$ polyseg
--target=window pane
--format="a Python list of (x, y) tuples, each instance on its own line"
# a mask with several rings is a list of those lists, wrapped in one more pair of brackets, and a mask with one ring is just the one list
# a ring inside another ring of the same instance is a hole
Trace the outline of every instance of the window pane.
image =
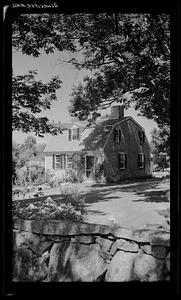
[(114, 141), (119, 142), (120, 140), (120, 130), (118, 129), (114, 129)]
[(138, 155), (138, 167), (140, 168), (144, 168), (144, 154), (140, 153)]
[(55, 168), (58, 169), (60, 168), (60, 155), (56, 155), (55, 158)]
[(71, 169), (72, 167), (72, 157), (69, 155), (67, 155), (67, 168)]
[(126, 153), (120, 153), (118, 156), (118, 168), (123, 169), (127, 168), (126, 167)]

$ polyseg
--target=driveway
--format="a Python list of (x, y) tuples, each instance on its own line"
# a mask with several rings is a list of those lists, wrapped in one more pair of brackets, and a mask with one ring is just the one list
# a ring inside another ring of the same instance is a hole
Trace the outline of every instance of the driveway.
[[(61, 188), (59, 187), (51, 189), (44, 189), (44, 196), (42, 200), (49, 195), (54, 199), (59, 200), (63, 199), (62, 190), (72, 189), (75, 190), (77, 189), (81, 194), (85, 196), (85, 204), (87, 212), (86, 219), (86, 223), (107, 224), (113, 224), (113, 220), (121, 226), (128, 228), (142, 228), (149, 224), (159, 224), (161, 225), (165, 223), (165, 219), (163, 215), (158, 212), (170, 208), (170, 203), (167, 194), (170, 189), (170, 182), (168, 178), (163, 180), (156, 178), (158, 179), (150, 179), (133, 183), (109, 184), (97, 184), (89, 182), (90, 183), (74, 184), (62, 184)], [(32, 198), (34, 193), (30, 193), (24, 201), (28, 201), (28, 197)]]
[(87, 184), (82, 192), (86, 197), (86, 201), (85, 201), (88, 214), (87, 219), (87, 223), (111, 224), (113, 219), (123, 227), (136, 228), (142, 228), (149, 224), (164, 224), (165, 218), (158, 213), (161, 210), (170, 208), (170, 202), (168, 198), (169, 184), (169, 180), (160, 180), (150, 180), (134, 183), (114, 185), (109, 185)]

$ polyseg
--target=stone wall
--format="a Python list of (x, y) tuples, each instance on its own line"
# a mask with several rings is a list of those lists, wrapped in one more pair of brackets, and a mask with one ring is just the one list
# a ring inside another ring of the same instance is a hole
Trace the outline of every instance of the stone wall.
[(162, 230), (153, 230), (149, 229), (137, 230), (129, 230), (122, 228), (91, 224), (54, 221), (29, 220), (15, 219), (13, 225), (13, 243), (14, 247), (13, 252), (13, 281), (59, 282), (82, 281), (92, 282), (97, 281), (115, 282), (136, 281), (166, 281), (170, 280), (170, 237), (169, 232)]

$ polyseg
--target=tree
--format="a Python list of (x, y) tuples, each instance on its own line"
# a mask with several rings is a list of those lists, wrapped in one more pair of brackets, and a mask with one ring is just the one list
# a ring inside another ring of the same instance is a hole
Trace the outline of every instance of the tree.
[(157, 168), (163, 169), (163, 170), (169, 166), (170, 148), (170, 131), (168, 126), (166, 126), (160, 129), (154, 128), (152, 131), (151, 145), (151, 149), (153, 156), (153, 163), (157, 165), (159, 167)]
[[(133, 102), (135, 105), (135, 109), (139, 109), (141, 114), (147, 118), (155, 120), (159, 126), (169, 125), (170, 121), (169, 114), (170, 65), (170, 42), (169, 15), (163, 14), (156, 15), (146, 14), (121, 14), (117, 13), (77, 14), (70, 15), (64, 14), (56, 15), (22, 15), (17, 18), (13, 25), (13, 46), (24, 53), (38, 57), (42, 48), (47, 53), (54, 52), (56, 48), (60, 51), (65, 50), (80, 54), (81, 59), (76, 58), (72, 58), (69, 62), (79, 69), (84, 68), (93, 72), (91, 77), (86, 77), (83, 84), (79, 84), (73, 91), (70, 109), (72, 116), (77, 116), (81, 121), (88, 118), (95, 120), (98, 115), (99, 109), (108, 107), (114, 102), (123, 102), (126, 108)], [(133, 97), (127, 97), (128, 93)]]
[(50, 109), (52, 101), (56, 100), (56, 91), (61, 85), (61, 80), (56, 77), (52, 78), (49, 83), (45, 84), (41, 81), (36, 80), (35, 76), (37, 75), (37, 71), (28, 71), (30, 72), (26, 75), (13, 76), (12, 81), (12, 130), (20, 130), (26, 133), (32, 131), (34, 131), (37, 136), (43, 137), (44, 133), (56, 134), (61, 132), (62, 128), (60, 123), (56, 124), (49, 121), (47, 117), (42, 117), (36, 116), (44, 110)]
[(18, 181), (19, 183), (22, 182), (26, 183), (28, 177), (28, 182), (33, 182), (37, 180), (41, 181), (45, 179), (43, 178), (44, 170), (44, 166), (43, 168), (41, 164), (39, 164), (42, 160), (43, 162), (43, 157), (42, 153), (45, 146), (45, 144), (38, 144), (36, 143), (36, 139), (32, 136), (28, 136), (22, 144), (17, 144), (17, 143), (13, 141), (12, 146), (13, 153), (12, 158), (12, 176), (13, 184), (14, 184)]
[(16, 171), (17, 167), (18, 159), (18, 146), (16, 142), (14, 140), (12, 143), (12, 181), (14, 184), (17, 177)]

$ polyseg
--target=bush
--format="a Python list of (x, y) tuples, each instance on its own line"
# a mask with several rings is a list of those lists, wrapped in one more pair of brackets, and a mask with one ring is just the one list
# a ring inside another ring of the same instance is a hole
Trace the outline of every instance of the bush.
[(37, 165), (32, 165), (30, 166), (25, 166), (21, 168), (16, 170), (16, 178), (13, 183), (14, 184), (20, 187), (25, 187), (28, 185), (38, 185), (42, 184), (46, 182), (45, 175), (45, 168), (41, 166)]
[(64, 177), (64, 182), (68, 182), (75, 183), (81, 182), (80, 183), (84, 181), (84, 174), (79, 170), (75, 170), (69, 169), (71, 170), (66, 170), (65, 179)]
[(103, 164), (101, 164), (97, 163), (95, 167), (95, 175), (94, 173), (95, 177), (95, 181), (98, 183), (102, 183), (106, 181), (104, 177), (104, 171)]
[(53, 171), (52, 170), (48, 170), (45, 175), (46, 181), (50, 186), (52, 188), (58, 185), (62, 182), (62, 175), (58, 174), (57, 174)]
[(50, 197), (43, 200), (38, 200), (38, 196), (34, 201), (13, 201), (12, 212), (13, 216), (19, 218), (27, 219), (50, 220), (59, 220), (80, 221), (84, 221), (86, 217), (85, 202), (85, 198), (81, 195), (76, 187), (65, 187), (60, 189), (64, 199), (59, 203)]
[(63, 194), (65, 203), (69, 203), (76, 209), (74, 210), (80, 211), (82, 215), (84, 215), (86, 214), (85, 207), (85, 196), (81, 195), (79, 191), (78, 192), (78, 187), (75, 185), (69, 186), (71, 185), (62, 187), (60, 187), (60, 191), (62, 196)]

